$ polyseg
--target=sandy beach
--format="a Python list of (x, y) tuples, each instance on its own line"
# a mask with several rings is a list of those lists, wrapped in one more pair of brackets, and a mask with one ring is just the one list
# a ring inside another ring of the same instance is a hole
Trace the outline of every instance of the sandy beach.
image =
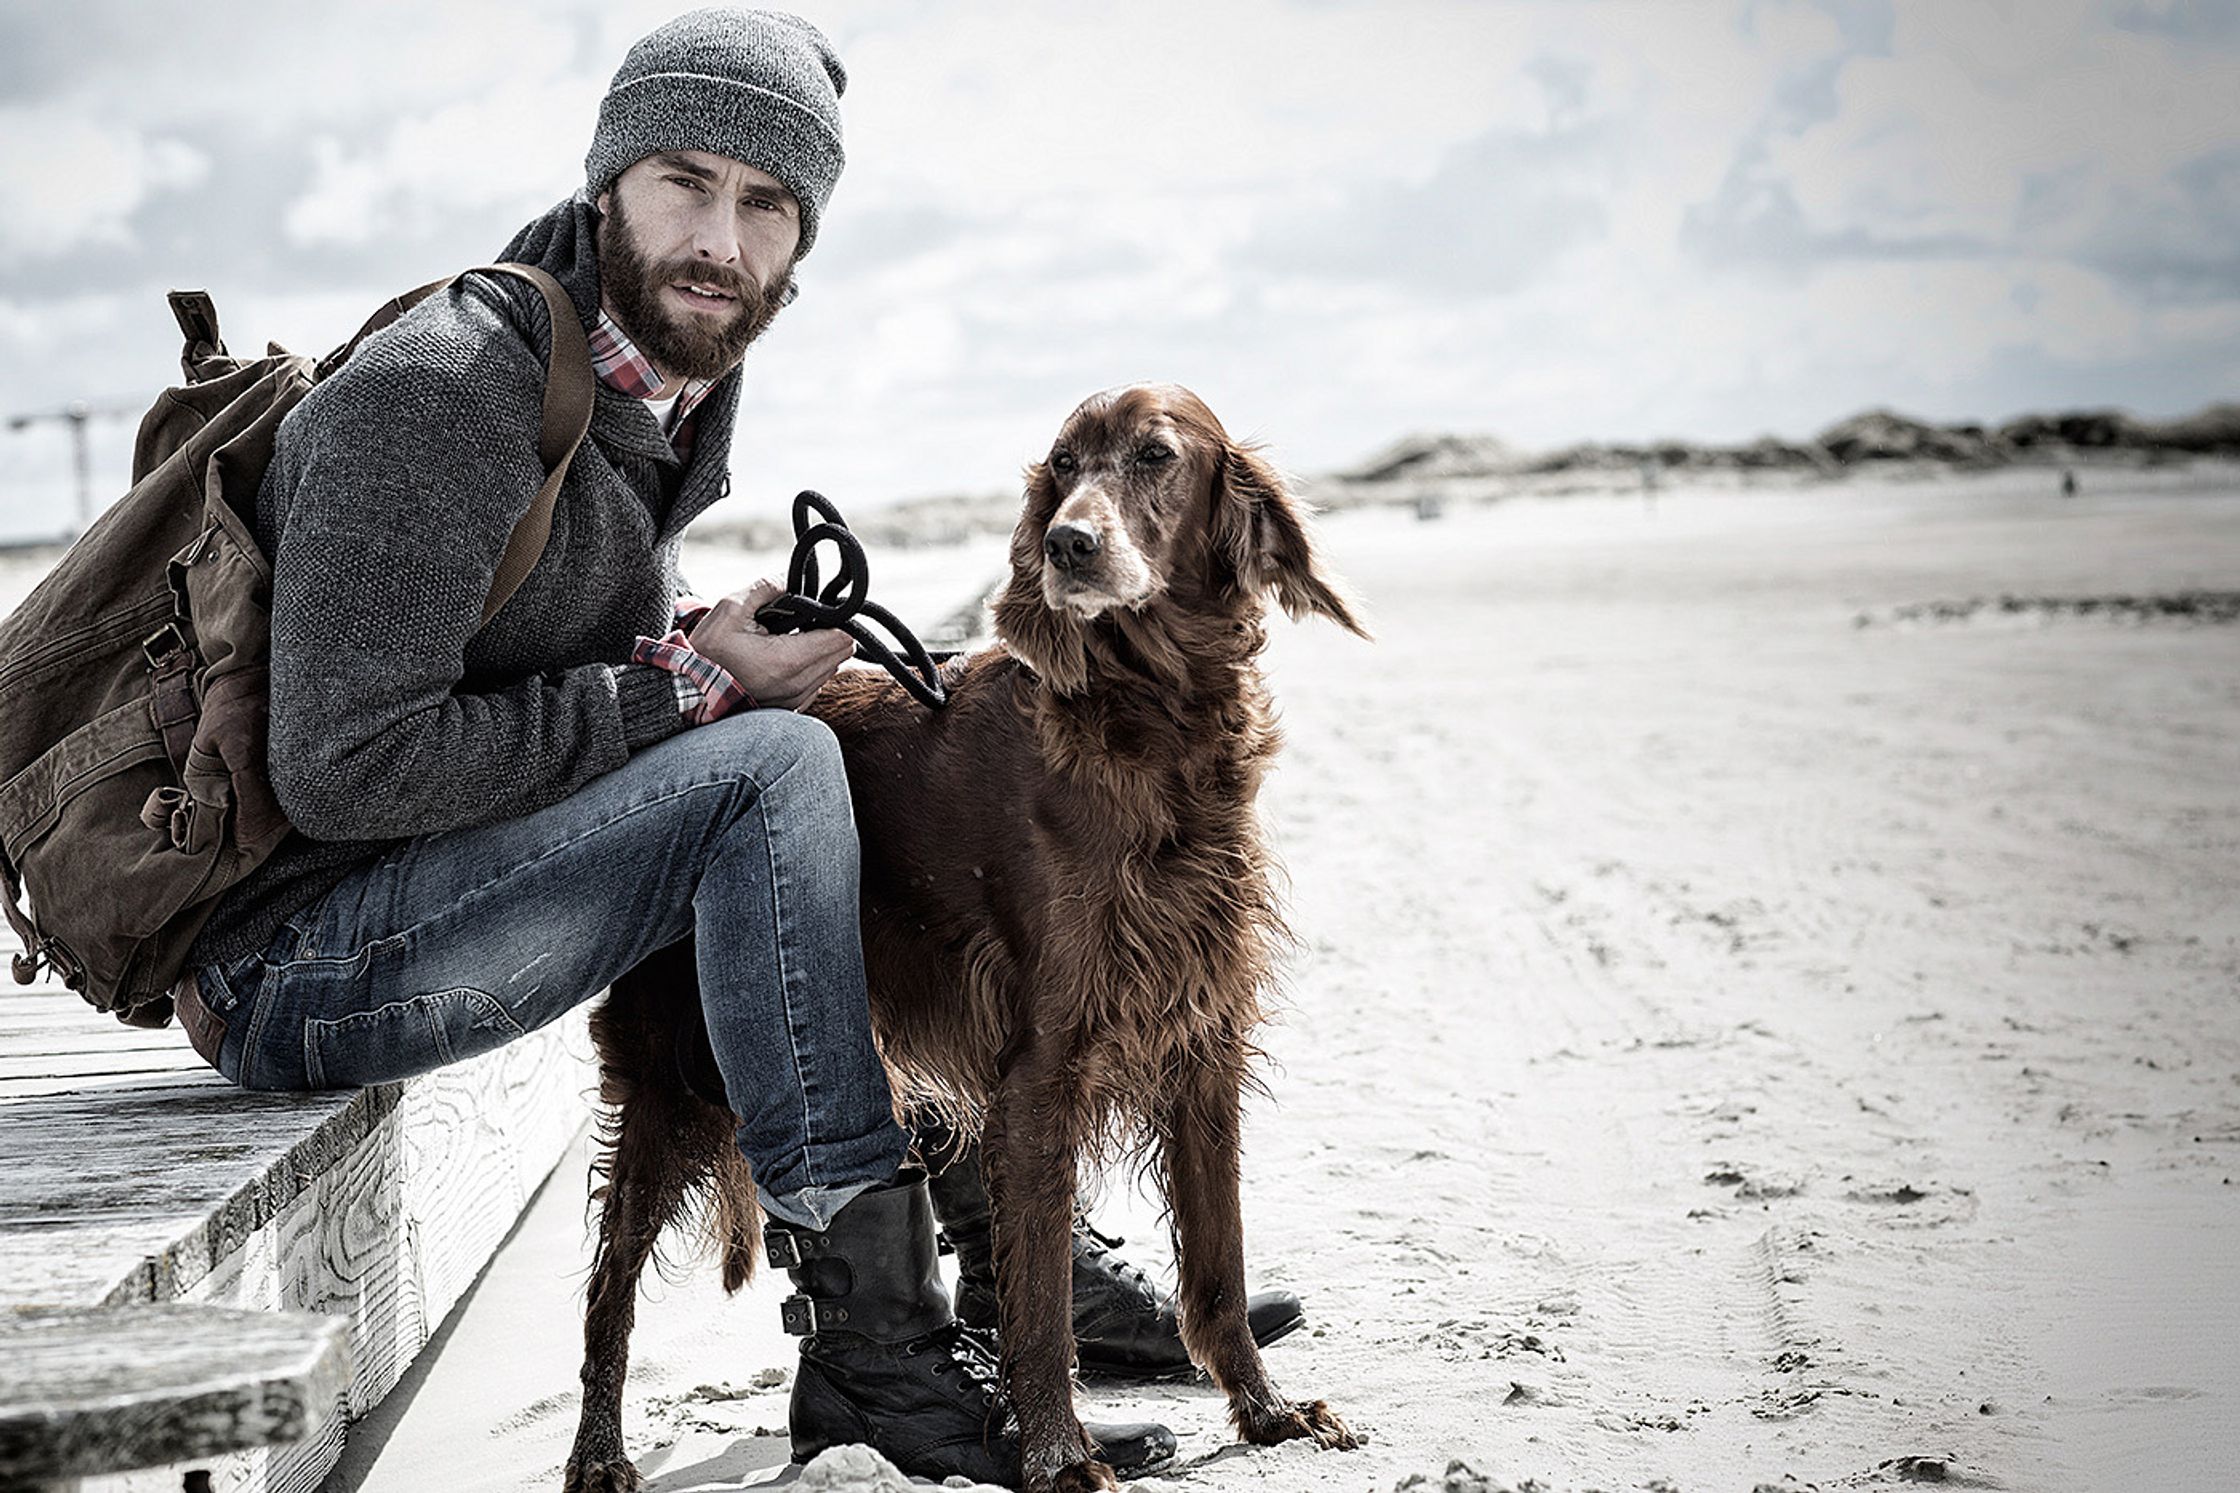
[[(1859, 1488), (1922, 1482), (2020, 1489), (2228, 1489), (2240, 1467), (2240, 632), (2228, 626), (1993, 609), (1947, 623), (1900, 612), (1924, 602), (2233, 589), (2240, 580), (2240, 483), (2116, 476), (2065, 501), (2036, 472), (1832, 488), (1510, 502), (1423, 522), (1393, 511), (1334, 514), (1322, 526), (1329, 555), (1370, 603), (1379, 642), (1279, 622), (1269, 660), (1290, 743), (1264, 801), (1302, 941), (1246, 1150), (1251, 1275), (1302, 1292), (1314, 1325), (1268, 1354), (1289, 1391), (1327, 1396), (1373, 1439), (1358, 1453), (1234, 1447), (1212, 1389), (1083, 1387), (1085, 1413), (1164, 1417), (1184, 1442), (1172, 1487), (1385, 1490), (1406, 1480), (1551, 1489)], [(573, 1427), (587, 1218), (581, 1147), (332, 1486), (375, 1492), (555, 1489)], [(782, 1278), (729, 1299), (702, 1269), (653, 1286), (641, 1309), (627, 1426), (650, 1489), (674, 1493), (787, 1480)], [(1117, 1185), (1099, 1215), (1163, 1268), (1155, 1209)]]

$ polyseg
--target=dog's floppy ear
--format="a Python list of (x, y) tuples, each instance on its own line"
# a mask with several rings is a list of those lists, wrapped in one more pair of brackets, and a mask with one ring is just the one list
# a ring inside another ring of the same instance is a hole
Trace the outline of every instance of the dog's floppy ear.
[(1318, 612), (1366, 639), (1372, 636), (1355, 614), (1355, 604), (1319, 559), (1307, 528), (1305, 510), (1282, 479), (1254, 449), (1227, 443), (1214, 482), (1214, 528), (1216, 541), (1244, 588), (1255, 593), (1271, 593), (1294, 620)]
[(1056, 495), (1044, 462), (1028, 467), (1026, 501), (1010, 546), (1011, 576), (993, 606), (994, 629), (1004, 645), (1059, 695), (1075, 694), (1088, 686), (1088, 662), (1082, 626), (1074, 616), (1049, 608), (1043, 592), (1043, 533), (1056, 506)]

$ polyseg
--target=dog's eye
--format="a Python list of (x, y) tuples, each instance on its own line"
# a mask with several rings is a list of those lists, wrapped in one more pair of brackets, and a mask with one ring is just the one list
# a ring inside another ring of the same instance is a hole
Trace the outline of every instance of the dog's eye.
[(1152, 442), (1141, 447), (1136, 454), (1139, 462), (1155, 465), (1171, 459), (1174, 455), (1172, 449), (1163, 444)]
[(1071, 452), (1062, 450), (1053, 453), (1050, 459), (1050, 465), (1056, 472), (1071, 474), (1076, 468), (1077, 464), (1076, 459)]

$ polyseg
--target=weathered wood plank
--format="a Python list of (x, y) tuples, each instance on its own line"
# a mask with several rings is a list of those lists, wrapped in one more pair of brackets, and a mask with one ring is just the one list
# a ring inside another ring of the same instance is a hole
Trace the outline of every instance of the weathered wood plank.
[[(241, 1451), (205, 1463), (220, 1493), (314, 1493), (339, 1456), (346, 1418), (365, 1413), (387, 1393), (474, 1279), (589, 1115), (595, 1082), (584, 1012), (491, 1054), (403, 1084), (299, 1096), (241, 1092), (201, 1066), (176, 1030), (152, 1033), (125, 1028), (66, 994), (0, 998), (0, 1264), (0, 1302), (139, 1303), (179, 1301), (315, 1311), (347, 1321), (354, 1367), (342, 1400), (345, 1413), (293, 1448)], [(184, 1468), (92, 1476), (86, 1493), (176, 1493)], [(51, 1049), (64, 1060), (40, 1066), (29, 1059)]]
[[(44, 1051), (80, 1052), (92, 1045), (82, 1023), (61, 1018), (43, 1021), (16, 1018), (0, 1024), (0, 1057), (11, 1058)], [(176, 1027), (152, 1030), (119, 1026), (101, 1036), (99, 1044), (105, 1050), (175, 1050), (192, 1058), (192, 1049)]]
[(157, 1047), (120, 1045), (93, 1052), (58, 1045), (43, 1051), (9, 1052), (0, 1056), (0, 1095), (13, 1097), (21, 1092), (13, 1087), (14, 1082), (168, 1072), (185, 1073), (210, 1071), (192, 1050), (176, 1043)]
[(11, 1097), (39, 1098), (63, 1094), (97, 1094), (144, 1090), (150, 1087), (176, 1088), (194, 1080), (195, 1074), (165, 1071), (149, 1075), (109, 1075), (43, 1080), (18, 1080), (11, 1084)]
[[(245, 1306), (305, 1307), (351, 1317), (355, 1372), (347, 1403), (352, 1419), (367, 1412), (390, 1390), (469, 1286), (588, 1116), (592, 1078), (587, 1034), (579, 1016), (554, 1029), (415, 1082), (350, 1157), (330, 1169), (191, 1288), (192, 1298)], [(314, 1493), (339, 1454), (339, 1440), (225, 1460), (214, 1469), (217, 1493)], [(155, 1493), (153, 1481), (89, 1483), (89, 1493)]]
[(348, 1323), (308, 1314), (240, 1311), (206, 1306), (136, 1304), (128, 1307), (8, 1307), (0, 1310), (0, 1482), (84, 1477), (212, 1457), (249, 1448), (299, 1441), (334, 1415), (349, 1379)]
[(0, 1126), (11, 1163), (0, 1180), (0, 1301), (63, 1301), (43, 1278), (61, 1263), (35, 1243), (45, 1228), (162, 1220), (174, 1229), (154, 1254), (112, 1260), (114, 1284), (98, 1300), (172, 1299), (295, 1198), (311, 1180), (346, 1156), (399, 1101), (403, 1085), (311, 1095), (250, 1094), (206, 1073), (189, 1087), (126, 1089), (113, 1094), (69, 1094), (0, 1103)]

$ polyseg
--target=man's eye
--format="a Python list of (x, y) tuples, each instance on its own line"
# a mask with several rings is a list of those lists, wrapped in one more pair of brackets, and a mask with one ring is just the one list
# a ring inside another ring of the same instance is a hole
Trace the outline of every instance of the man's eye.
[(679, 175), (668, 178), (669, 181), (696, 193), (702, 190), (701, 184), (694, 179), (686, 176)]

